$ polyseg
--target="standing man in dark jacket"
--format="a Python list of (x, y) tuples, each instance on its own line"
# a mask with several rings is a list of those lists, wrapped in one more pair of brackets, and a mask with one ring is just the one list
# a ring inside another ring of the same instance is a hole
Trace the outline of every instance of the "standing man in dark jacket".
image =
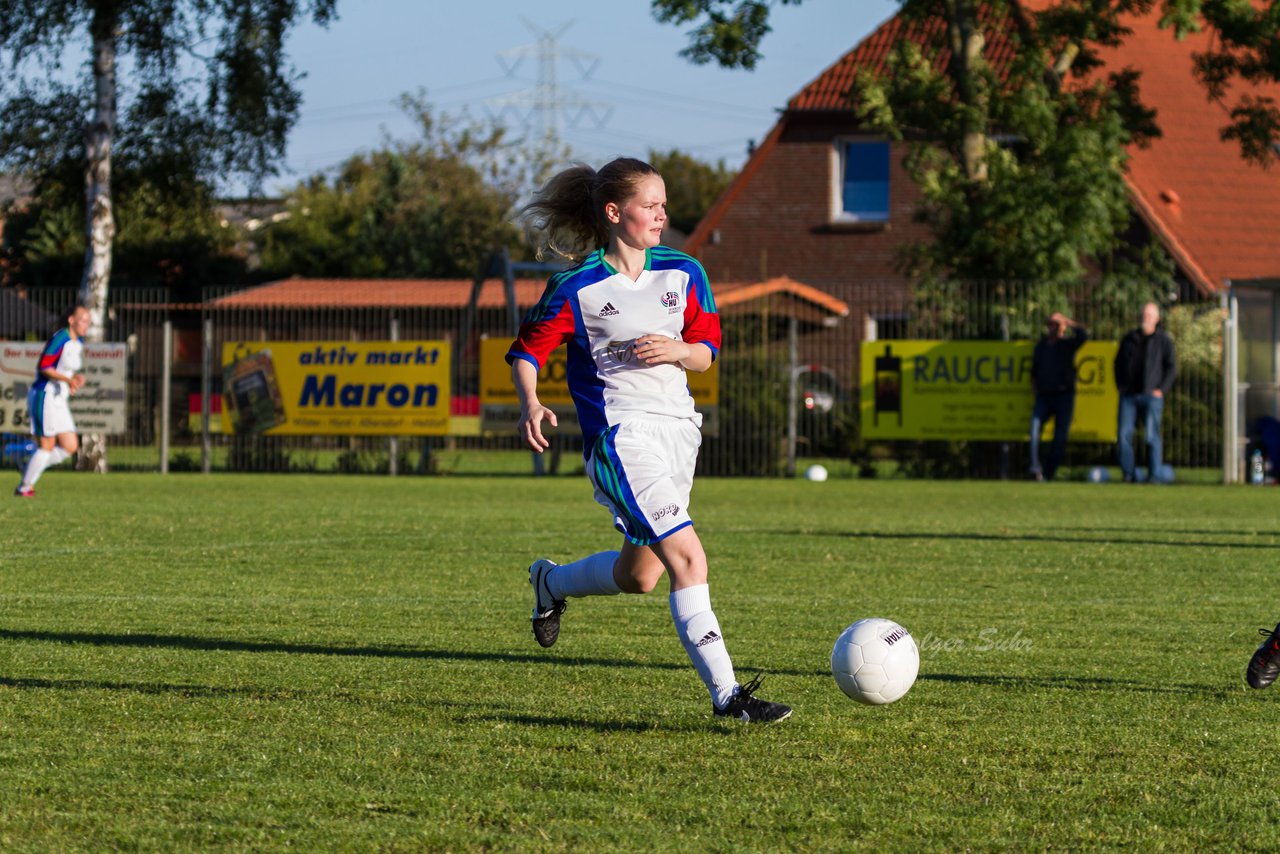
[(1140, 326), (1126, 334), (1120, 343), (1114, 366), (1115, 379), (1119, 395), (1118, 426), (1118, 457), (1125, 482), (1135, 481), (1134, 435), (1138, 417), (1144, 418), (1144, 431), (1149, 457), (1148, 480), (1157, 483), (1164, 479), (1162, 457), (1161, 422), (1166, 399), (1176, 375), (1176, 362), (1174, 345), (1170, 336), (1159, 327), (1160, 311), (1156, 303), (1146, 303), (1142, 309)]
[[(1037, 343), (1033, 352), (1032, 383), (1035, 399), (1030, 430), (1030, 473), (1036, 481), (1052, 480), (1064, 457), (1071, 422), (1073, 417), (1076, 388), (1075, 356), (1088, 339), (1088, 330), (1082, 325), (1056, 311), (1047, 320), (1045, 333)], [(1047, 462), (1042, 466), (1039, 457), (1039, 443), (1044, 426), (1051, 417), (1054, 421), (1053, 439)], [(1064, 335), (1068, 329), (1074, 329), (1074, 333), (1069, 339)]]

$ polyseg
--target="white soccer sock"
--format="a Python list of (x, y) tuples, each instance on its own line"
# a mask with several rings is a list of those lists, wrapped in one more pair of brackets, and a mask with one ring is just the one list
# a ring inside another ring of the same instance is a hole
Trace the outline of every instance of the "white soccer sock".
[(729, 702), (737, 685), (732, 664), (716, 618), (711, 608), (708, 584), (704, 584), (673, 591), (669, 598), (671, 613), (679, 636), (700, 677), (706, 685), (715, 706), (722, 707)]
[(53, 452), (38, 449), (32, 455), (25, 470), (21, 483), (25, 487), (33, 487), (43, 472), (51, 463)]
[(51, 453), (51, 458), (48, 467), (57, 466), (71, 456), (65, 449), (60, 446), (56, 446)]
[(619, 594), (621, 590), (614, 579), (613, 568), (619, 556), (618, 551), (607, 551), (594, 554), (571, 563), (555, 567), (547, 574), (546, 585), (556, 599)]

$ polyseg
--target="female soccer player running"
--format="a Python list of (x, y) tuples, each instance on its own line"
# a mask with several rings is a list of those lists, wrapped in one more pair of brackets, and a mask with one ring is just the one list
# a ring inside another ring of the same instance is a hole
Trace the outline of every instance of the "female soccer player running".
[(714, 714), (751, 722), (782, 720), (792, 709), (754, 696), (760, 678), (739, 686), (709, 597), (707, 558), (687, 512), (702, 424), (687, 386), (685, 370), (706, 371), (717, 354), (721, 341), (719, 320), (705, 272), (694, 258), (658, 244), (667, 218), (665, 184), (652, 165), (622, 157), (596, 171), (581, 164), (557, 174), (524, 210), (526, 228), (541, 256), (547, 248), (577, 265), (552, 277), (539, 303), (528, 313), (507, 355), (522, 408), (518, 431), (531, 450), (541, 453), (549, 446), (543, 425), (556, 426), (556, 415), (538, 401), (537, 373), (555, 347), (568, 344), (568, 380), (583, 436), (587, 472), (598, 502), (611, 512), (624, 540), (620, 551), (600, 552), (561, 566), (541, 558), (528, 568), (535, 595), (532, 623), (535, 638), (544, 648), (555, 644), (568, 597), (651, 592), (665, 571), (670, 580), (669, 607), (681, 641), (711, 696)]
[(15, 495), (24, 498), (35, 497), (34, 486), (44, 469), (62, 462), (78, 450), (78, 437), (69, 406), (69, 398), (83, 387), (86, 378), (77, 372), (82, 368), (82, 338), (92, 321), (88, 309), (76, 305), (64, 314), (66, 325), (56, 331), (46, 344), (38, 361), (35, 381), (28, 394), (28, 409), (32, 431), (38, 446), (28, 463)]

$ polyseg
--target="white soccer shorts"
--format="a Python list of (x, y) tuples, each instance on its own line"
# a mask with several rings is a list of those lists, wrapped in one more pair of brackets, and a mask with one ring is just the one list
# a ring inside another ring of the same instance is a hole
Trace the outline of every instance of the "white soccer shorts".
[(70, 409), (69, 402), (70, 396), (61, 383), (47, 383), (42, 388), (32, 387), (28, 394), (28, 408), (32, 435), (39, 437), (51, 437), (66, 433), (77, 433)]
[(693, 524), (687, 510), (702, 435), (697, 424), (689, 419), (660, 418), (632, 420), (613, 426), (596, 440), (587, 462), (587, 474), (595, 489), (595, 500), (614, 514), (615, 525), (628, 541), (638, 545), (646, 545), (663, 539), (681, 528)]

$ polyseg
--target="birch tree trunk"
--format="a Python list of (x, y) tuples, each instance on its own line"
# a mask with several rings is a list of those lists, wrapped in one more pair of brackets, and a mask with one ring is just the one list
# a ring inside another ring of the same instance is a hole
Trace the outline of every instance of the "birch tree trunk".
[(987, 146), (986, 123), (988, 110), (987, 97), (979, 78), (979, 69), (984, 61), (985, 38), (977, 19), (977, 6), (965, 0), (948, 0), (948, 31), (951, 50), (952, 77), (958, 94), (966, 109), (965, 123), (966, 127), (962, 144), (962, 159), (967, 177), (974, 183), (985, 183), (987, 179)]
[[(87, 341), (103, 341), (115, 226), (111, 194), (111, 155), (116, 122), (116, 41), (118, 33), (118, 15), (113, 2), (95, 4), (92, 26), (92, 61), (95, 96), (94, 112), (86, 131), (86, 243), (84, 269), (80, 290), (80, 299), (90, 312), (91, 324), (86, 336)], [(83, 437), (80, 467), (99, 472), (107, 472), (106, 440), (102, 434), (88, 434)]]

